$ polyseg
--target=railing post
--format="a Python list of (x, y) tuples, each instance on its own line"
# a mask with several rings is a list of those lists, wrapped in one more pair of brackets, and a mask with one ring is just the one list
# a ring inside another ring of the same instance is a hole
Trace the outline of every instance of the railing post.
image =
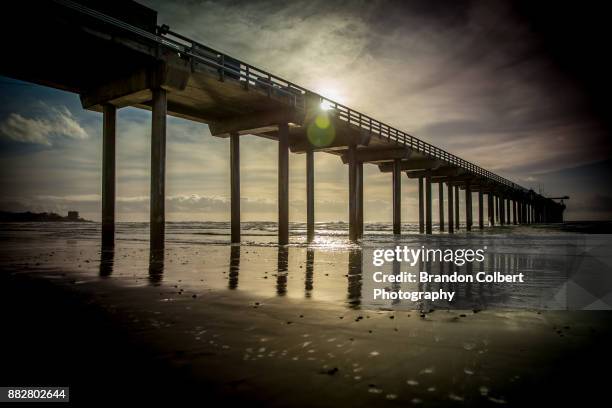
[(268, 93), (268, 97), (271, 97), (272, 93), (272, 79), (270, 75), (269, 74), (267, 78), (268, 80), (268, 87), (267, 91)]
[(222, 81), (223, 83), (225, 76), (225, 56), (222, 54), (221, 53), (220, 59), (220, 63), (221, 67), (219, 69), (220, 77), (220, 81)]

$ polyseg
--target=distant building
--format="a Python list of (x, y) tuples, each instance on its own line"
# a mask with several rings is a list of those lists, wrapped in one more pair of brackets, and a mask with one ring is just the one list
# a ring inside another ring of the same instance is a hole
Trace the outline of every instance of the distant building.
[(68, 217), (67, 215), (68, 220), (73, 220), (75, 221), (79, 219), (79, 212), (77, 211), (68, 211)]

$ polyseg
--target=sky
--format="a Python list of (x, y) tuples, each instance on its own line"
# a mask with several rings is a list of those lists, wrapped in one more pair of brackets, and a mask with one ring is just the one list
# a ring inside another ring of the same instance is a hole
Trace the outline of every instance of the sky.
[[(407, 1), (195, 1), (174, 2), (146, 0), (141, 3), (158, 11), (158, 23), (168, 24), (171, 29), (381, 120), (547, 196), (570, 195), (566, 220), (612, 219), (610, 113), (607, 105), (609, 66), (601, 57), (606, 47), (603, 11), (556, 6), (553, 14), (544, 6), (532, 6), (529, 2)], [(100, 220), (101, 168), (101, 114), (83, 110), (76, 95), (0, 76), (0, 210), (65, 212), (76, 209), (87, 219)], [(167, 221), (229, 220), (229, 140), (212, 137), (206, 125), (169, 117), (167, 139)], [(117, 218), (121, 221), (148, 221), (150, 141), (150, 112), (125, 107), (118, 112), (117, 169)], [(243, 221), (277, 219), (277, 143), (253, 136), (241, 136), (241, 188)], [(317, 221), (348, 220), (348, 169), (336, 155), (315, 154), (315, 205)], [(391, 176), (365, 164), (365, 222), (391, 222)], [(305, 156), (290, 154), (290, 221), (305, 221)], [(417, 220), (416, 181), (402, 177), (403, 220)]]

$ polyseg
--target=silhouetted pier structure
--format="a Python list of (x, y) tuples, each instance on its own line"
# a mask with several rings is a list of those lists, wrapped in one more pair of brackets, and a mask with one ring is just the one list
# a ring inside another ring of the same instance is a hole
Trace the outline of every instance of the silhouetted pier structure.
[[(160, 249), (164, 247), (165, 196), (166, 116), (171, 115), (208, 124), (212, 136), (229, 138), (229, 160), (231, 172), (231, 242), (240, 242), (240, 135), (250, 134), (278, 141), (278, 241), (280, 245), (289, 243), (289, 152), (306, 154), (307, 210), (307, 237), (310, 242), (315, 237), (314, 182), (315, 151), (338, 155), (349, 168), (349, 236), (352, 241), (363, 235), (363, 163), (375, 164), (383, 172), (393, 173), (389, 184), (393, 191), (393, 233), (401, 233), (401, 173), (418, 181), (420, 232), (432, 233), (432, 184), (438, 184), (440, 230), (455, 233), (460, 227), (459, 192), (465, 192), (465, 230), (473, 229), (472, 193), (478, 193), (477, 225), (481, 230), (485, 225), (483, 204), (486, 193), (488, 206), (488, 224), (527, 224), (541, 222), (561, 222), (565, 206), (382, 122), (172, 31), (165, 25), (158, 26), (155, 11), (130, 1), (121, 2), (48, 0), (43, 2), (22, 1), (9, 6), (4, 17), (13, 24), (4, 24), (5, 53), (1, 74), (79, 94), (83, 108), (103, 112), (102, 226), (103, 242), (110, 245), (114, 242), (115, 204), (116, 111), (123, 107), (132, 106), (152, 111), (150, 217), (151, 249)], [(27, 36), (31, 26), (46, 36), (33, 47)], [(447, 218), (444, 217), (444, 183), (447, 187)]]

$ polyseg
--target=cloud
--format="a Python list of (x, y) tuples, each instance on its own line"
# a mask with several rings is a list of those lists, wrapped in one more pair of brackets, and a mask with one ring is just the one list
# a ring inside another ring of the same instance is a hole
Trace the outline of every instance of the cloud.
[(40, 117), (25, 117), (18, 113), (10, 113), (0, 124), (0, 137), (9, 140), (22, 143), (42, 145), (50, 147), (62, 139), (82, 140), (88, 138), (88, 134), (68, 109), (64, 106), (57, 108), (52, 108), (47, 106), (46, 112)]
[[(575, 85), (558, 71), (542, 50), (538, 37), (516, 13), (512, 5), (502, 1), (480, 2), (445, 2), (439, 6), (416, 1), (396, 2), (381, 0), (341, 3), (319, 0), (290, 2), (283, 5), (271, 0), (254, 3), (217, 1), (168, 3), (155, 0), (146, 0), (146, 4), (159, 11), (159, 20), (197, 40), (206, 38), (207, 44), (362, 111), (477, 164), (500, 171), (502, 176), (524, 178), (531, 172), (566, 167), (599, 160), (610, 151), (610, 142), (587, 112), (588, 102)], [(494, 159), (502, 147), (507, 164), (499, 165)], [(549, 143), (554, 136), (554, 147)]]

